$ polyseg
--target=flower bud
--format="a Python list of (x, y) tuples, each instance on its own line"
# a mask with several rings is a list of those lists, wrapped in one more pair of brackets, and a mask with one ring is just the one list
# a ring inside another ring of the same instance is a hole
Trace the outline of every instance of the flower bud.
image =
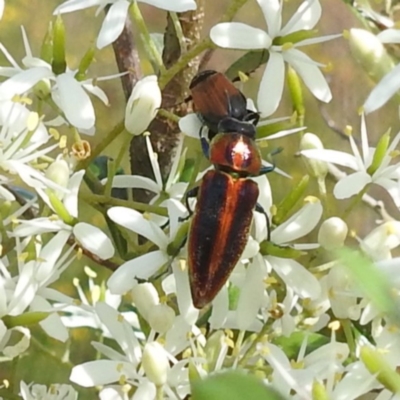
[(127, 131), (134, 135), (139, 135), (144, 132), (155, 117), (158, 109), (160, 108), (162, 99), (156, 76), (154, 75), (150, 75), (138, 81), (133, 89), (127, 104), (125, 114), (125, 127)]
[[(314, 159), (306, 158), (308, 157), (303, 157), (303, 160), (310, 175), (316, 178), (325, 178), (328, 171), (328, 167), (326, 162)], [(300, 151), (305, 150), (314, 149), (318, 150), (323, 149), (323, 145), (321, 141), (316, 134), (309, 133), (305, 133), (301, 140), (300, 145)]]
[(148, 310), (148, 316), (147, 320), (151, 328), (158, 333), (164, 333), (168, 331), (172, 326), (174, 322), (175, 318), (175, 313), (172, 308), (165, 304), (156, 304)]
[[(45, 173), (45, 177), (49, 179), (61, 187), (66, 188), (69, 182), (70, 172), (68, 164), (64, 159), (58, 159), (52, 163), (47, 169)], [(62, 199), (64, 195), (64, 192), (58, 191), (56, 193), (58, 198)]]
[(56, 18), (53, 28), (53, 53), (52, 68), (53, 72), (57, 75), (64, 73), (66, 70), (65, 45), (65, 27), (62, 19), (59, 14)]
[(169, 362), (167, 357), (166, 352), (162, 346), (157, 342), (152, 342), (146, 344), (143, 351), (142, 366), (148, 379), (156, 385), (160, 386), (166, 383), (167, 379), (168, 370), (170, 369)]
[(367, 30), (354, 28), (349, 31), (349, 36), (348, 36), (351, 53), (356, 60), (364, 69), (372, 79), (376, 82), (383, 78), (383, 76), (390, 72), (394, 66), (393, 60), (391, 58), (383, 45), (376, 35)]
[(155, 305), (159, 304), (159, 298), (158, 293), (154, 286), (150, 283), (142, 283), (144, 284), (139, 284), (133, 287), (131, 291), (132, 297), (135, 304), (139, 312), (142, 316), (147, 322), (148, 318), (150, 309), (154, 307)]
[(315, 400), (329, 400), (330, 396), (328, 395), (327, 390), (323, 384), (323, 383), (320, 382), (316, 380), (314, 380), (312, 386), (312, 399)]
[(333, 250), (342, 247), (347, 236), (348, 232), (348, 228), (346, 223), (341, 219), (337, 217), (331, 217), (323, 222), (319, 230), (318, 237), (318, 241), (323, 248), (327, 250)]

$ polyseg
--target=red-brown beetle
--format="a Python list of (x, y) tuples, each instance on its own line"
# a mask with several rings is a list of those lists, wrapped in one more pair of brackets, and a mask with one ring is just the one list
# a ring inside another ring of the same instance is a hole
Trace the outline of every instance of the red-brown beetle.
[(256, 133), (255, 126), (259, 120), (259, 114), (247, 109), (246, 97), (233, 84), (224, 74), (211, 70), (205, 70), (196, 75), (193, 79), (189, 87), (191, 92), (191, 96), (193, 100), (194, 108), (202, 122), (209, 128), (209, 136), (210, 141), (218, 132), (237, 132), (250, 137), (254, 138)]

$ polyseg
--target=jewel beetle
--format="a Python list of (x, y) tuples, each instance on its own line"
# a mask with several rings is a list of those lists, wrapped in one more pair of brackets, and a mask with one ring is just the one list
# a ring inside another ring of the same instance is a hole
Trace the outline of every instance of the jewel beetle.
[(254, 138), (256, 133), (255, 127), (259, 120), (259, 113), (247, 109), (247, 103), (245, 97), (224, 74), (213, 70), (205, 70), (196, 75), (191, 82), (189, 87), (195, 110), (203, 124), (209, 128), (209, 132), (208, 136), (210, 140), (219, 132), (237, 132)]
[[(208, 171), (203, 178), (200, 185), (187, 193), (186, 198), (186, 205), (189, 211), (193, 216), (190, 226), (188, 240), (188, 264), (190, 285), (193, 303), (196, 308), (202, 308), (213, 300), (228, 279), (231, 273), (241, 257), (247, 242), (253, 217), (253, 210), (261, 212), (265, 215), (269, 232), (269, 222), (267, 214), (257, 202), (259, 191), (257, 183), (249, 178), (272, 171), (275, 166), (263, 167), (261, 154), (253, 138), (235, 131), (228, 133), (218, 133), (209, 144), (205, 137), (201, 138), (203, 151), (214, 166), (214, 170)], [(193, 213), (190, 209), (188, 199), (197, 196), (197, 202)]]

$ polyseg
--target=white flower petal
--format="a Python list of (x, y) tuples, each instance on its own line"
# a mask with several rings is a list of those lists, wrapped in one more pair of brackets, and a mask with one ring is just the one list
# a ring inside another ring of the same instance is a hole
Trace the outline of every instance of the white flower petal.
[(322, 13), (322, 9), (319, 0), (305, 0), (280, 32), (280, 35), (283, 36), (301, 30), (306, 30), (313, 29), (319, 20)]
[(299, 211), (278, 227), (271, 233), (271, 241), (277, 244), (281, 244), (290, 242), (308, 234), (318, 223), (322, 215), (323, 207), (319, 201), (313, 201), (305, 204)]
[(136, 233), (143, 236), (151, 241), (156, 244), (159, 248), (165, 249), (168, 244), (168, 240), (162, 229), (153, 222), (145, 218), (142, 214), (135, 210), (129, 209), (125, 207), (113, 207), (106, 212), (110, 218), (115, 222), (126, 228), (131, 230)]
[(224, 285), (211, 304), (213, 305), (211, 313), (210, 320), (209, 318), (210, 329), (214, 330), (219, 329), (224, 327), (228, 315), (229, 309), (229, 296), (228, 289), (226, 285)]
[(102, 323), (107, 327), (113, 338), (118, 344), (131, 363), (135, 365), (139, 363), (142, 353), (138, 340), (132, 328), (124, 318), (121, 318), (121, 314), (115, 309), (103, 302), (98, 302), (95, 306), (95, 310)]
[(268, 27), (268, 32), (269, 36), (273, 38), (277, 36), (281, 28), (282, 20), (282, 3), (278, 0), (257, 0), (258, 3), (262, 11)]
[(104, 260), (111, 258), (114, 254), (114, 248), (111, 241), (103, 231), (96, 227), (87, 223), (81, 222), (74, 226), (73, 233), (81, 245), (92, 253)]
[(365, 102), (363, 107), (366, 114), (373, 112), (381, 107), (399, 90), (400, 86), (400, 62), (396, 67), (385, 76), (375, 87), (371, 92)]
[(269, 58), (260, 84), (257, 99), (257, 106), (263, 117), (267, 117), (276, 111), (281, 100), (284, 85), (285, 67), (283, 58), (281, 54), (276, 52), (270, 52)]
[(154, 251), (131, 260), (121, 265), (111, 276), (107, 281), (107, 285), (112, 294), (124, 294), (136, 284), (136, 278), (147, 279), (155, 273), (160, 267), (168, 262), (168, 258), (162, 251)]
[(90, 387), (118, 382), (123, 378), (126, 379), (132, 375), (132, 367), (131, 363), (121, 361), (103, 360), (99, 360), (95, 361), (89, 362), (73, 367), (71, 372), (70, 379), (73, 382), (84, 387)]
[[(135, 391), (135, 392), (131, 400), (153, 400), (156, 398), (157, 394), (157, 390), (155, 384), (149, 381), (144, 381)], [(111, 400), (109, 399), (104, 399), (107, 400)]]
[[(332, 99), (332, 95), (329, 87), (324, 76), (318, 67), (309, 63), (314, 61), (303, 53), (296, 49), (292, 48), (282, 53), (285, 60), (293, 67), (303, 80), (305, 84), (313, 94), (316, 98), (324, 102), (328, 102)], [(304, 61), (300, 60), (302, 57)]]
[(338, 181), (334, 188), (333, 195), (338, 199), (345, 199), (358, 194), (366, 185), (372, 181), (371, 177), (364, 171), (360, 171), (349, 175)]
[(0, 85), (0, 100), (10, 100), (14, 95), (18, 94), (22, 94), (28, 91), (37, 83), (41, 80), (52, 76), (52, 72), (47, 68), (42, 67), (38, 67), (23, 71), (13, 76)]
[(338, 38), (343, 37), (342, 33), (338, 34), (335, 34), (322, 36), (313, 38), (305, 39), (295, 43), (294, 46), (295, 48), (303, 46), (317, 44), (332, 40)]
[(138, 0), (139, 2), (151, 5), (158, 8), (169, 11), (174, 12), (184, 12), (197, 9), (197, 6), (195, 0), (168, 0), (167, 2), (164, 0)]
[(84, 82), (86, 83), (82, 83), (82, 85), (86, 91), (87, 91), (95, 96), (102, 101), (105, 105), (109, 105), (108, 97), (107, 96), (103, 90), (98, 86), (93, 86), (95, 85), (91, 84)]
[(68, 185), (69, 192), (64, 196), (63, 202), (67, 210), (72, 217), (77, 218), (78, 216), (78, 194), (80, 185), (82, 181), (84, 175), (86, 171), (84, 169), (73, 174), (69, 180)]
[(54, 221), (45, 217), (29, 220), (25, 220), (13, 230), (12, 236), (19, 237), (23, 237), (35, 235), (50, 232), (56, 232), (62, 229), (65, 230), (69, 230), (72, 228), (60, 220), (56, 220)]
[(289, 287), (302, 298), (306, 298), (315, 299), (319, 297), (321, 292), (321, 287), (318, 280), (307, 270), (299, 263), (297, 261), (290, 259), (286, 259), (269, 256), (266, 258), (271, 264), (274, 270)]
[[(22, 327), (15, 327), (9, 330), (10, 331), (14, 331), (19, 332), (23, 335), (22, 336), (17, 342), (12, 344), (5, 347), (4, 347), (3, 351), (4, 355), (10, 359), (12, 359), (20, 355), (25, 353), (29, 347), (31, 335), (29, 329)], [(0, 323), (3, 324), (3, 322)]]
[(198, 139), (200, 139), (200, 132), (203, 125), (199, 118), (198, 117), (195, 113), (191, 113), (179, 119), (179, 127), (181, 131), (182, 132), (186, 135), (193, 138)]
[(80, 83), (76, 81), (70, 73), (64, 73), (57, 76), (56, 78), (58, 91), (52, 93), (59, 96), (57, 100), (53, 98), (63, 111), (68, 121), (74, 126), (78, 128), (89, 129), (94, 126), (95, 120), (95, 115), (93, 106), (88, 95), (82, 87)]
[(356, 171), (359, 169), (359, 165), (356, 160), (355, 156), (339, 151), (334, 150), (322, 149), (311, 149), (309, 150), (303, 150), (299, 153), (306, 157), (336, 164), (346, 167), (350, 168)]
[(386, 29), (378, 34), (377, 36), (379, 40), (383, 43), (400, 43), (400, 30), (398, 29)]
[(173, 265), (173, 273), (175, 278), (176, 286), (176, 293), (179, 310), (181, 315), (189, 325), (195, 324), (199, 314), (199, 310), (194, 307), (192, 300), (189, 283), (188, 272), (181, 269), (176, 261)]
[(86, 1), (78, 0), (69, 0), (60, 5), (54, 10), (53, 15), (56, 15), (80, 10), (103, 4), (105, 0), (84, 0)]
[[(39, 323), (41, 327), (46, 333), (50, 337), (64, 343), (68, 340), (69, 336), (68, 331), (62, 322), (61, 317), (57, 314), (51, 314), (45, 319)], [(38, 296), (31, 304), (31, 308), (33, 311), (32, 305), (38, 300)]]
[(100, 31), (97, 40), (97, 47), (101, 49), (113, 42), (118, 38), (122, 31), (125, 23), (130, 3), (126, 0), (117, 0), (109, 9), (104, 20)]
[(257, 318), (258, 311), (263, 303), (264, 297), (264, 285), (265, 271), (262, 265), (263, 261), (261, 256), (257, 256), (247, 269), (245, 282), (241, 289), (240, 295), (237, 307), (237, 323), (240, 330), (247, 330)]
[(375, 181), (373, 179), (373, 182), (379, 185), (385, 189), (390, 195), (395, 203), (396, 207), (400, 208), (400, 187), (398, 182), (390, 179), (384, 178), (379, 178), (379, 179)]
[(234, 22), (216, 24), (210, 31), (210, 39), (217, 45), (224, 48), (245, 49), (263, 49), (268, 48), (271, 44), (271, 40), (267, 33), (261, 29), (252, 27), (246, 24)]
[[(159, 193), (161, 189), (156, 182), (149, 178), (143, 176), (135, 175), (118, 175), (114, 176), (112, 186), (114, 188), (136, 188), (148, 190), (154, 193)], [(107, 178), (101, 181), (103, 185), (107, 182)]]

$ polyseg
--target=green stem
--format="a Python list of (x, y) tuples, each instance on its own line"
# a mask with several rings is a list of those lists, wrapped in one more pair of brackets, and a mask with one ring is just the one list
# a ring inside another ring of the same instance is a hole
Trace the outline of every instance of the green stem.
[(355, 206), (361, 202), (362, 202), (362, 198), (365, 193), (367, 192), (369, 185), (366, 185), (352, 200), (350, 204), (343, 213), (342, 217), (341, 218), (345, 221), (349, 214), (351, 213)]
[(177, 15), (178, 14), (174, 12), (170, 12), (170, 16), (173, 23), (177, 38), (178, 38), (179, 43), (181, 51), (181, 53), (186, 53), (187, 51), (187, 47), (184, 34), (182, 28), (181, 24)]
[(31, 338), (31, 343), (35, 345), (38, 349), (49, 357), (55, 360), (58, 366), (59, 365), (61, 364), (65, 366), (65, 368), (70, 370), (71, 369), (75, 366), (73, 363), (68, 360), (61, 360), (54, 352), (50, 350), (50, 347), (46, 346), (45, 346), (37, 339), (33, 336)]
[(86, 159), (79, 162), (76, 167), (76, 170), (85, 169), (97, 156), (101, 154), (104, 149), (122, 133), (125, 129), (124, 124), (124, 120), (120, 121), (107, 135), (92, 151), (90, 157), (86, 158)]
[(156, 73), (158, 69), (162, 74), (165, 70), (161, 56), (154, 42), (151, 37), (139, 8), (136, 1), (133, 1), (130, 7), (130, 15), (136, 26), (139, 31), (140, 35), (146, 51), (148, 55), (149, 59), (153, 61), (156, 67), (154, 69)]
[(124, 200), (120, 199), (112, 198), (104, 195), (100, 195), (83, 193), (79, 193), (79, 197), (85, 201), (90, 204), (104, 204), (112, 206), (120, 206), (130, 208), (139, 211), (147, 212), (152, 213), (163, 216), (168, 216), (168, 212), (165, 207), (155, 206), (144, 203)]
[(129, 145), (132, 139), (132, 136), (128, 131), (124, 130), (124, 138), (123, 138), (121, 146), (116, 159), (113, 163), (109, 163), (109, 167), (112, 166), (112, 168), (109, 168), (106, 185), (105, 186), (104, 192), (105, 196), (111, 197), (111, 194), (113, 179), (116, 173), (116, 172), (120, 166), (124, 155), (125, 155), (126, 151), (129, 147)]
[(350, 352), (350, 356), (354, 359), (356, 358), (356, 346), (352, 329), (351, 321), (348, 319), (340, 319), (340, 323), (343, 328), (343, 329), (347, 344), (348, 344)]
[(154, 399), (159, 400), (163, 400), (164, 398), (164, 392), (163, 387), (162, 385), (158, 385), (157, 387), (156, 385), (156, 398)]
[(233, 348), (232, 355), (237, 358), (240, 353), (240, 349), (241, 349), (244, 338), (246, 331), (242, 330), (240, 330), (235, 345), (234, 350)]
[[(191, 61), (202, 52), (208, 49), (213, 49), (218, 47), (212, 43), (210, 38), (207, 37), (200, 42), (186, 53), (182, 55), (178, 61), (170, 68), (160, 75), (159, 84), (161, 91), (169, 83), (174, 76), (186, 67), (189, 63)], [(237, 12), (248, 0), (235, 0), (230, 2), (230, 5), (225, 13), (220, 20), (219, 23), (231, 21)]]
[(159, 109), (158, 112), (159, 115), (170, 120), (170, 121), (178, 123), (180, 119), (181, 118), (177, 115), (171, 112), (164, 109)]
[(249, 358), (252, 357), (253, 353), (256, 351), (256, 347), (259, 342), (264, 339), (265, 335), (269, 332), (270, 328), (269, 324), (265, 323), (263, 327), (259, 333), (258, 332), (257, 336), (251, 344), (250, 346), (244, 354), (240, 361), (238, 362), (238, 366), (245, 367)]
[(194, 58), (204, 51), (211, 48), (216, 48), (209, 38), (206, 38), (191, 49), (186, 53), (182, 55), (178, 61), (170, 68), (161, 75), (159, 79), (159, 85), (161, 90), (163, 90), (167, 84), (171, 81), (173, 77), (186, 67), (189, 63)]

